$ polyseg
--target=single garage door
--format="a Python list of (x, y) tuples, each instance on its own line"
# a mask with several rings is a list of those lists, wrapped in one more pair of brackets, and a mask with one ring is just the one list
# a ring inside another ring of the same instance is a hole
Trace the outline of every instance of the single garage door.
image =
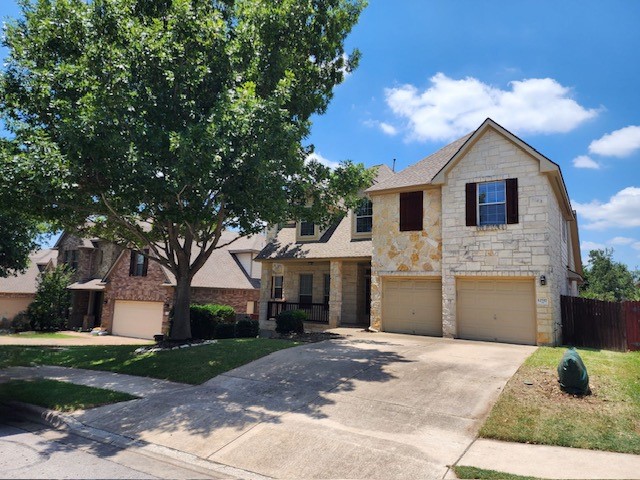
[(458, 336), (465, 339), (481, 340), (523, 344), (536, 344), (536, 333), (534, 281), (525, 279), (498, 279), (485, 278), (481, 279), (457, 279), (457, 314)]
[(384, 331), (389, 332), (404, 333), (435, 336), (442, 336), (442, 285), (440, 279), (393, 279), (383, 279), (383, 298), (382, 327)]
[(115, 303), (112, 333), (116, 335), (139, 338), (152, 339), (154, 335), (162, 333), (163, 307), (163, 302), (123, 301), (118, 299)]

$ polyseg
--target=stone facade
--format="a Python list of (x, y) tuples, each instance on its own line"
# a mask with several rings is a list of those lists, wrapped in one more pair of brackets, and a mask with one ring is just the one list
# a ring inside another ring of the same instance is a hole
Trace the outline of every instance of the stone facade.
[(433, 187), (423, 191), (423, 231), (399, 232), (399, 193), (376, 195), (372, 197), (374, 215), (372, 241), (373, 249), (371, 279), (371, 326), (380, 330), (382, 322), (382, 281), (385, 276), (437, 276), (441, 275), (442, 253), (442, 228), (441, 224), (442, 210), (441, 192), (439, 187)]

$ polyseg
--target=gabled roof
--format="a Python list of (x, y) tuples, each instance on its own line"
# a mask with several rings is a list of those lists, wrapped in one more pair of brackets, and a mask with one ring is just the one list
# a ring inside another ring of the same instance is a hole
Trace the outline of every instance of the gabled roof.
[(37, 289), (37, 283), (39, 274), (49, 266), (55, 265), (58, 252), (53, 249), (44, 249), (32, 253), (29, 257), (29, 265), (24, 274), (19, 274), (16, 276), (11, 276), (4, 278), (0, 278), (0, 293), (19, 293), (34, 294)]
[(328, 229), (317, 242), (296, 242), (296, 225), (283, 227), (278, 233), (275, 239), (268, 244), (256, 258), (257, 260), (312, 259), (351, 258), (370, 258), (372, 254), (372, 243), (370, 239), (360, 240), (351, 238), (352, 215), (350, 211), (338, 224)]
[(368, 193), (375, 193), (390, 190), (395, 190), (429, 184), (434, 177), (445, 166), (464, 144), (472, 134), (468, 134), (463, 137), (455, 141), (416, 163), (393, 175), (382, 180), (365, 191)]

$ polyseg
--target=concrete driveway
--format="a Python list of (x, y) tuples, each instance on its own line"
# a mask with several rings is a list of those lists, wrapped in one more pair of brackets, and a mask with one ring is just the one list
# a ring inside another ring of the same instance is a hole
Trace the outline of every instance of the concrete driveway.
[(200, 386), (100, 408), (81, 414), (78, 419), (94, 427), (194, 454), (202, 458), (265, 476), (283, 478), (349, 478), (386, 479), (443, 477), (474, 439), (478, 429), (506, 382), (535, 347), (378, 333), (374, 334), (347, 330), (349, 336), (342, 340), (323, 342), (280, 351), (213, 379)]

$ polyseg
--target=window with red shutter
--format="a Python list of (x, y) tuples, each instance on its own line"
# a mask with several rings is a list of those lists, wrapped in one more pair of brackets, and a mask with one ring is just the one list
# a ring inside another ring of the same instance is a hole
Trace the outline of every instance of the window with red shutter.
[(421, 231), (423, 228), (423, 191), (418, 191), (416, 192), (410, 192), (400, 193), (400, 220), (399, 231)]

